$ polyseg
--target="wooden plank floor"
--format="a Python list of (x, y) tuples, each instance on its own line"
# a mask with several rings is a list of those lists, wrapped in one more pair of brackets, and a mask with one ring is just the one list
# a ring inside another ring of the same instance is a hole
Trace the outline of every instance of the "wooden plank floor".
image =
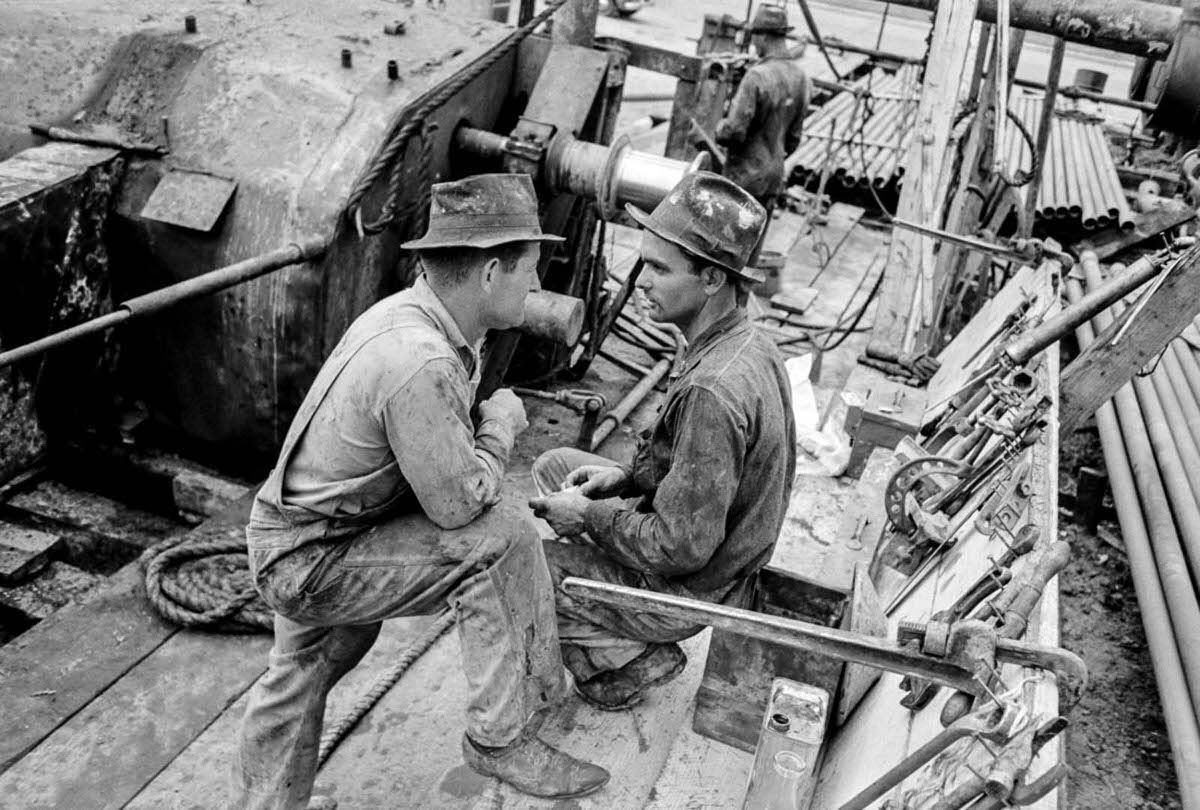
[[(135, 569), (117, 576), (96, 603), (60, 614), (0, 651), (0, 697), (9, 717), (0, 719), (0, 754), (17, 763), (0, 777), (0, 797), (20, 796), (19, 807), (113, 807), (194, 809), (225, 806), (230, 798), (228, 773), (248, 688), (265, 668), (268, 639), (175, 631), (148, 611)], [(751, 755), (699, 736), (690, 729), (695, 696), (707, 650), (707, 634), (686, 643), (690, 662), (683, 675), (629, 713), (595, 712), (572, 695), (544, 726), (545, 737), (575, 754), (598, 762), (613, 771), (613, 781), (595, 796), (558, 804), (530, 799), (466, 769), (459, 753), (465, 698), (457, 635), (453, 631), (433, 646), (350, 734), (317, 777), (317, 794), (335, 794), (344, 810), (385, 807), (476, 808), (739, 808), (752, 762)], [(898, 716), (898, 678), (884, 675), (834, 740), (814, 808), (829, 809), (878, 771), (860, 764), (888, 762), (931, 735), (936, 707), (914, 720)], [(840, 246), (822, 273), (808, 264), (814, 237), (805, 234), (795, 244), (784, 280), (785, 289), (814, 285), (820, 293), (804, 319), (832, 323), (843, 310), (860, 305), (870, 287), (871, 258), (886, 246), (887, 233), (858, 223), (859, 212), (836, 206), (830, 224), (817, 237)], [(419, 633), (429, 618), (390, 620), (371, 654), (331, 693), (328, 717), (340, 716)], [(552, 404), (530, 403), (531, 428), (523, 437), (506, 480), (510, 489), (529, 494), (529, 464), (543, 449), (572, 442), (577, 417)], [(839, 514), (855, 502), (856, 482), (803, 480), (798, 484), (811, 498), (831, 494), (821, 525), (792, 526), (807, 537), (840, 533)], [(832, 391), (865, 374), (854, 362), (868, 335), (856, 334), (826, 358), (822, 383)], [(962, 585), (953, 578), (933, 577), (908, 600), (903, 613), (911, 618), (926, 615)], [(632, 432), (651, 421), (661, 397), (653, 394), (604, 450), (615, 459), (629, 456)], [(581, 383), (616, 399), (632, 383), (629, 376), (600, 361)], [(638, 240), (635, 232), (614, 228), (613, 257), (630, 264)], [(1043, 640), (1052, 641), (1057, 619), (1053, 603), (1039, 614)], [(243, 515), (204, 525), (207, 531), (239, 532)]]

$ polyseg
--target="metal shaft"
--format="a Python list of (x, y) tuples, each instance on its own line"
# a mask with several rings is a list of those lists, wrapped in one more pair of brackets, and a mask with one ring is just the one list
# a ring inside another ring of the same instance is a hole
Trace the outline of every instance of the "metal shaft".
[(217, 292), (258, 277), (267, 273), (319, 257), (326, 251), (327, 241), (323, 238), (312, 237), (273, 251), (241, 261), (123, 302), (112, 312), (0, 354), (0, 368), (4, 367), (91, 335), (98, 334), (127, 320), (156, 312), (184, 301)]
[[(1142, 0), (1011, 0), (1011, 23), (1014, 27), (1057, 36), (1069, 41), (1115, 51), (1162, 59), (1173, 42), (1182, 20), (1182, 9)], [(996, 0), (981, 0), (978, 4), (977, 19), (992, 24), (996, 21)], [(896, 5), (936, 12), (940, 0), (891, 0)]]
[(981, 688), (971, 672), (955, 664), (930, 658), (885, 638), (869, 638), (838, 629), (674, 595), (645, 591), (614, 584), (569, 577), (563, 581), (563, 589), (575, 596), (634, 611), (651, 611), (655, 614), (722, 629), (785, 646), (828, 656), (843, 661), (851, 661), (884, 670), (931, 680), (978, 694)]
[(671, 367), (671, 359), (665, 358), (660, 360), (649, 371), (602, 420), (593, 437), (591, 450), (596, 450), (624, 421), (668, 373)]
[[(1087, 321), (1130, 292), (1136, 289), (1156, 274), (1161, 267), (1154, 257), (1143, 257), (1127, 267), (1124, 273), (1094, 288), (1058, 313), (1022, 335), (1005, 348), (1004, 353), (1014, 365), (1022, 365), (1045, 348), (1061, 339), (1080, 324)], [(1085, 250), (1084, 257), (1090, 253), (1094, 260), (1095, 254)]]

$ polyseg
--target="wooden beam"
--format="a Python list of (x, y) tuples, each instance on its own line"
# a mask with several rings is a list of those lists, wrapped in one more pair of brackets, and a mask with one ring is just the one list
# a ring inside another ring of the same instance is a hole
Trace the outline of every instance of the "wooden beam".
[(1158, 282), (1110, 324), (1063, 372), (1060, 389), (1061, 403), (1060, 430), (1067, 436), (1157, 356), (1200, 312), (1200, 246), (1191, 250)]
[(676, 77), (687, 82), (699, 82), (702, 78), (702, 61), (699, 57), (683, 54), (663, 48), (613, 37), (597, 37), (596, 44), (600, 47), (616, 47), (628, 53), (628, 66)]
[[(920, 135), (912, 140), (905, 163), (906, 172), (896, 217), (933, 227), (940, 226), (940, 201), (944, 200), (950, 172), (944, 170), (956, 111), (959, 85), (964, 73), (977, 6), (976, 0), (940, 4), (936, 13), (915, 128)], [(895, 362), (912, 349), (915, 327), (922, 327), (932, 318), (933, 244), (928, 238), (909, 231), (898, 230), (893, 233), (875, 325), (867, 353), (870, 357)]]

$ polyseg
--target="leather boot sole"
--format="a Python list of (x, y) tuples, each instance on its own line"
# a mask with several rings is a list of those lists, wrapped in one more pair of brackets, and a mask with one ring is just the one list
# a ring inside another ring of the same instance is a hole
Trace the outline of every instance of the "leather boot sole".
[(666, 683), (674, 679), (685, 669), (687, 662), (686, 657), (674, 667), (657, 678), (647, 682), (636, 692), (620, 704), (607, 704), (590, 697), (581, 690), (578, 683), (573, 684), (574, 691), (585, 703), (602, 711), (616, 712), (626, 710), (640, 704), (644, 700), (646, 691), (652, 688)]

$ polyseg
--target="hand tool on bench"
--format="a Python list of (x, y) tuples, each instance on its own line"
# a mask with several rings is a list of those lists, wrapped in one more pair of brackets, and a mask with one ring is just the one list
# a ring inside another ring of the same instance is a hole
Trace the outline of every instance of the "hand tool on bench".
[[(993, 562), (992, 567), (948, 609), (934, 613), (932, 621), (953, 623), (966, 618), (981, 605), (988, 605), (985, 601), (993, 594), (1004, 589), (1012, 579), (1011, 566), (1017, 558), (1032, 551), (1039, 535), (1037, 528), (1031, 524), (1022, 528), (1001, 558)], [(906, 676), (899, 685), (910, 693), (901, 700), (901, 705), (915, 711), (927, 705), (940, 689), (940, 685), (927, 680)], [(978, 614), (973, 618), (982, 618)]]
[(961, 810), (969, 805), (974, 810), (985, 807), (997, 810), (1003, 806), (1024, 806), (1046, 795), (1064, 779), (1069, 769), (1064, 765), (1058, 763), (1033, 782), (1019, 782), (1043, 746), (1068, 726), (1065, 718), (1055, 717), (1039, 725), (1030, 723), (1015, 735), (996, 755), (993, 763), (986, 773), (974, 770), (971, 776), (958, 784), (929, 810)]
[[(975, 618), (983, 621), (999, 618), (1001, 622), (997, 632), (999, 638), (1016, 639), (1023, 635), (1028, 625), (1028, 617), (1044, 592), (1050, 581), (1064, 569), (1070, 558), (1070, 545), (1065, 541), (1055, 541), (1042, 555), (1031, 569), (1027, 569), (1009, 583), (1002, 592), (1000, 598), (989, 604), (985, 603)], [(949, 698), (942, 708), (941, 717), (943, 723), (951, 722), (969, 711), (975, 696), (967, 691), (961, 690)]]
[(1002, 744), (1008, 741), (1021, 711), (1015, 703), (1007, 702), (999, 706), (989, 706), (985, 709), (971, 713), (947, 727), (849, 800), (841, 805), (840, 810), (863, 810), (885, 795), (956, 742), (969, 736)]
[(984, 622), (975, 621), (914, 623), (901, 621), (895, 641), (686, 597), (649, 591), (610, 583), (568, 577), (561, 586), (570, 596), (635, 611), (651, 613), (705, 625), (786, 646), (903, 675), (927, 679), (982, 697), (994, 696), (996, 666), (1007, 663), (1046, 669), (1056, 675), (1062, 707), (1074, 705), (1088, 681), (1085, 662), (1068, 650), (1002, 638)]

